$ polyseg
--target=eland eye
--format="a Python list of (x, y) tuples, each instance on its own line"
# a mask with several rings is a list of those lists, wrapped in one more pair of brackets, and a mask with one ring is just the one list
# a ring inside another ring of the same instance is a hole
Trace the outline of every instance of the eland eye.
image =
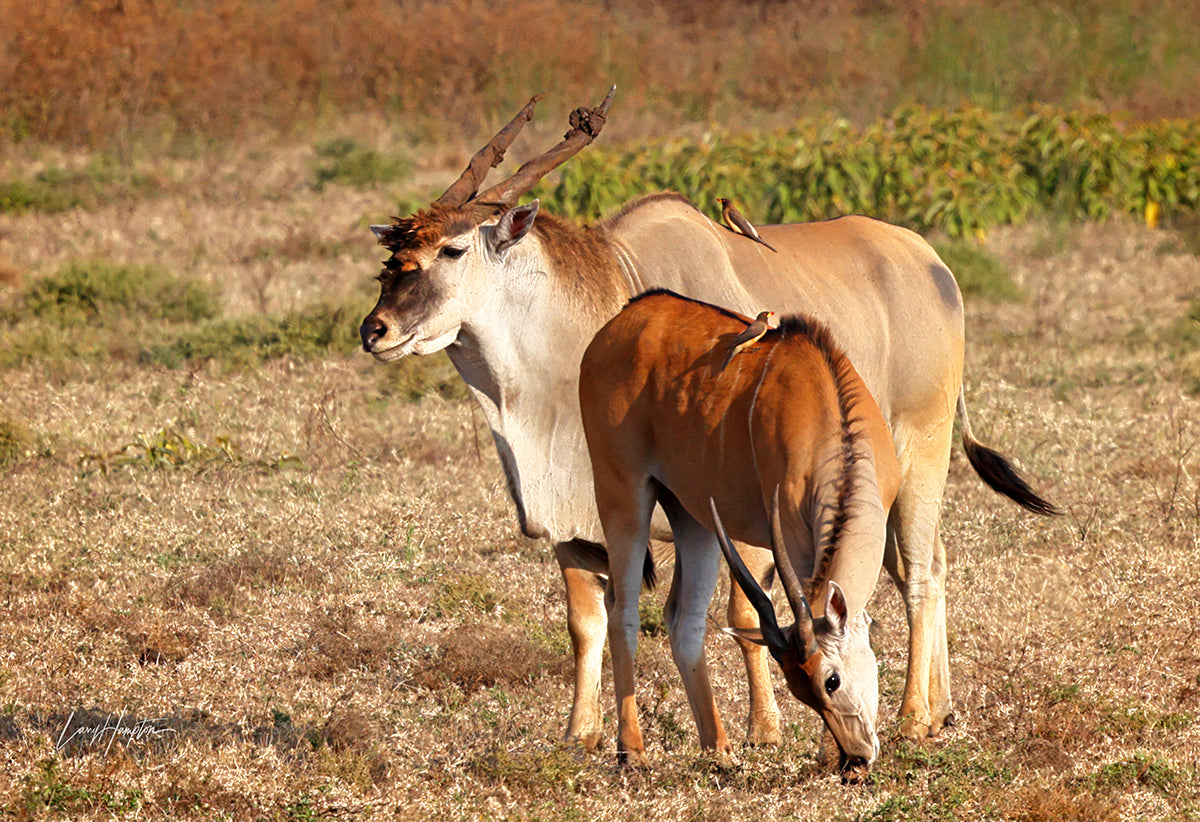
[(467, 250), (465, 247), (445, 246), (440, 250), (440, 255), (452, 260), (460, 258)]
[(837, 691), (841, 684), (839, 674), (835, 672), (829, 675), (825, 681), (824, 686), (826, 693), (831, 696), (835, 692)]

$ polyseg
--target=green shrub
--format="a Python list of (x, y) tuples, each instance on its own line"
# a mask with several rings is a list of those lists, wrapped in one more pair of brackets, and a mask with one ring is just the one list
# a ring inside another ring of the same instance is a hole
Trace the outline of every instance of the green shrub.
[(56, 213), (68, 210), (82, 204), (83, 200), (76, 192), (67, 190), (41, 179), (37, 178), (27, 181), (0, 182), (0, 213), (17, 213), (31, 211), (46, 213)]
[(715, 218), (714, 196), (733, 197), (757, 223), (813, 221), (853, 213), (877, 217), (921, 231), (940, 230), (953, 237), (976, 236), (992, 228), (1022, 221), (1038, 211), (1070, 218), (1100, 219), (1115, 214), (1130, 214), (1153, 223), (1162, 217), (1196, 213), (1200, 205), (1200, 121), (1163, 121), (1137, 125), (1108, 114), (1085, 114), (1040, 108), (998, 114), (973, 108), (948, 112), (908, 107), (861, 130), (842, 120), (804, 121), (785, 132), (737, 137), (719, 136), (699, 141), (679, 140), (624, 149), (592, 147), (565, 166), (550, 195), (569, 215), (593, 219), (610, 212), (635, 195), (660, 188), (678, 191)]
[(995, 302), (1019, 300), (1021, 293), (999, 260), (976, 242), (968, 239), (934, 243), (934, 248), (953, 273), (964, 297), (978, 297)]
[(4, 182), (0, 182), (0, 213), (37, 212), (51, 214), (82, 207), (86, 208), (107, 200), (117, 193), (148, 192), (156, 187), (155, 181), (148, 176), (131, 174), (126, 165), (101, 158), (78, 170), (70, 170), (54, 167), (44, 169), (29, 179)]
[(64, 324), (99, 318), (128, 317), (140, 320), (161, 320), (173, 322), (193, 322), (216, 316), (220, 297), (212, 287), (193, 280), (182, 280), (155, 266), (120, 265), (95, 261), (71, 263), (50, 276), (32, 281), (23, 294), (26, 314)]
[(241, 365), (287, 356), (304, 357), (318, 357), (333, 351), (351, 351), (358, 345), (354, 318), (358, 314), (346, 307), (331, 307), (325, 304), (319, 304), (281, 317), (258, 315), (218, 319), (183, 331), (171, 342), (148, 346), (141, 355), (144, 361), (178, 367), (186, 362), (214, 359)]
[(359, 187), (380, 183), (388, 183), (403, 179), (412, 173), (413, 165), (410, 160), (398, 156), (383, 154), (372, 149), (362, 147), (350, 138), (339, 138), (327, 142), (317, 147), (316, 152), (320, 159), (314, 168), (314, 185), (317, 190), (321, 190), (330, 183)]

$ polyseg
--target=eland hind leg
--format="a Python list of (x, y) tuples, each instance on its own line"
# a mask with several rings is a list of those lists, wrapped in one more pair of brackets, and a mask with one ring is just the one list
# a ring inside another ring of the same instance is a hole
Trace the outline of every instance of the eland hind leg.
[(597, 504), (608, 547), (610, 573), (605, 598), (608, 614), (607, 624), (617, 716), (617, 762), (635, 767), (649, 768), (637, 710), (634, 659), (637, 651), (640, 617), (638, 608), (644, 563), (649, 547), (651, 513), (654, 501), (647, 485), (635, 483), (631, 486), (613, 477), (605, 476), (606, 483), (599, 482), (601, 475), (597, 473)]
[[(889, 532), (884, 564), (903, 597), (909, 629), (908, 665), (904, 695), (899, 713), (901, 736), (914, 739), (937, 734), (953, 717), (950, 689), (946, 627), (946, 552), (939, 533), (940, 506), (948, 469), (952, 424), (948, 424), (937, 438), (912, 438), (907, 449), (899, 449), (902, 477), (900, 488), (889, 518)], [(917, 441), (924, 443), (922, 449), (911, 444)]]

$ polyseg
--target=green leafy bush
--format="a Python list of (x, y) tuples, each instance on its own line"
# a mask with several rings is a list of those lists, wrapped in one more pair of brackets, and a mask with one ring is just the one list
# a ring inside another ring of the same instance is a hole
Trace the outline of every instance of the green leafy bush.
[(1020, 299), (1021, 293), (999, 260), (973, 240), (952, 240), (933, 244), (936, 251), (953, 273), (961, 291), (965, 295), (987, 299), (996, 302)]
[(656, 189), (676, 190), (715, 217), (715, 197), (733, 197), (760, 223), (777, 223), (825, 219), (851, 213), (865, 214), (923, 231), (940, 230), (953, 237), (977, 235), (995, 227), (1019, 222), (1037, 212), (1094, 220), (1121, 213), (1143, 217), (1150, 223), (1174, 214), (1195, 214), (1200, 206), (1200, 121), (1162, 121), (1138, 125), (1109, 114), (1084, 114), (1042, 107), (1006, 114), (971, 108), (948, 112), (909, 107), (862, 130), (840, 120), (806, 121), (783, 133), (676, 141), (624, 149), (592, 148), (566, 165), (550, 196), (570, 215), (593, 219), (612, 211), (635, 195)]
[(186, 362), (213, 359), (244, 365), (284, 356), (317, 357), (334, 350), (351, 351), (357, 346), (355, 314), (349, 308), (319, 304), (279, 317), (256, 315), (218, 319), (184, 330), (170, 342), (147, 347), (143, 354), (144, 361), (177, 367)]
[(179, 279), (162, 269), (152, 266), (119, 265), (95, 261), (71, 263), (52, 275), (31, 282), (23, 293), (25, 309), (29, 315), (62, 323), (72, 323), (95, 318), (132, 317), (142, 320), (187, 321), (192, 322), (216, 316), (220, 300), (215, 289), (197, 281)]
[(385, 154), (360, 146), (350, 138), (338, 138), (322, 144), (315, 149), (320, 160), (314, 166), (314, 185), (317, 190), (321, 190), (329, 183), (358, 187), (379, 183), (393, 182), (411, 175), (413, 163), (406, 158)]

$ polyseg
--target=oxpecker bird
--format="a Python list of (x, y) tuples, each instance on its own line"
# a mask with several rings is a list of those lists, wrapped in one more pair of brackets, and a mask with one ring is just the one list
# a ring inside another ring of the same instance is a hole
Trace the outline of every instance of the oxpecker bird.
[(756, 319), (745, 328), (732, 342), (728, 353), (721, 367), (722, 371), (726, 367), (733, 356), (757, 342), (769, 329), (769, 321), (776, 314), (771, 311), (763, 311), (757, 315)]
[(718, 197), (717, 201), (722, 205), (722, 217), (725, 223), (730, 229), (763, 245), (773, 251), (777, 251), (774, 247), (761, 238), (754, 227), (733, 205), (728, 199)]

